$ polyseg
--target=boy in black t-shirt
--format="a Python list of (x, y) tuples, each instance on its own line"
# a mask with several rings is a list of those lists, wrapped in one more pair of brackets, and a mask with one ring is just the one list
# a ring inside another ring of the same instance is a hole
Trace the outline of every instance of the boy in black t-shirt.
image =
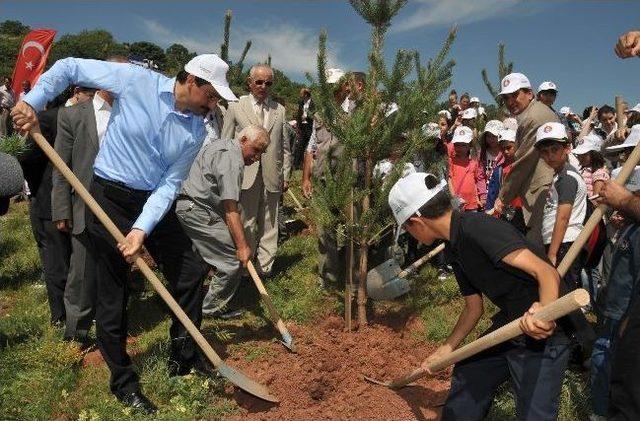
[(477, 324), (483, 312), (483, 294), (501, 310), (493, 317), (493, 330), (525, 314), (520, 326), (526, 334), (478, 354), (455, 365), (453, 372), (451, 387), (442, 415), (443, 420), (481, 420), (486, 416), (498, 387), (510, 379), (515, 391), (518, 420), (556, 420), (563, 376), (569, 356), (567, 337), (560, 331), (554, 334), (556, 323), (536, 320), (532, 317), (540, 307), (557, 299), (559, 295), (559, 275), (555, 269), (533, 251), (532, 247), (512, 225), (482, 213), (461, 213), (452, 209), (450, 196), (444, 180), (439, 182), (432, 174), (416, 173), (400, 179), (389, 192), (389, 203), (398, 225), (422, 243), (429, 244), (440, 239), (445, 241), (447, 256), (453, 267), (460, 290), (465, 299), (465, 306), (450, 336), (424, 363), (424, 368), (432, 361), (448, 354), (458, 347)]

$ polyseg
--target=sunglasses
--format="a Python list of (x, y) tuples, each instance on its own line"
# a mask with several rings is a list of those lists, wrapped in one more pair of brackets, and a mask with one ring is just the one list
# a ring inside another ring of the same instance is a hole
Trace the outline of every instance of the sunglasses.
[(253, 83), (259, 86), (265, 85), (265, 86), (269, 87), (273, 85), (273, 81), (266, 80), (257, 80), (253, 81)]

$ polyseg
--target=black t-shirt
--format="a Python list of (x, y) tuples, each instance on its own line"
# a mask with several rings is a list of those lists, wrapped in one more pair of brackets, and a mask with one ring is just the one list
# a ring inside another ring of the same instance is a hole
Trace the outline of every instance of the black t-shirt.
[[(494, 317), (494, 327), (498, 327), (523, 315), (530, 307), (532, 303), (539, 300), (538, 283), (532, 276), (503, 262), (503, 258), (512, 252), (526, 248), (536, 254), (535, 248), (530, 245), (520, 232), (508, 223), (483, 213), (458, 212), (454, 211), (452, 215), (450, 240), (447, 244), (445, 251), (454, 271), (462, 295), (483, 294), (500, 309), (500, 313)], [(545, 261), (545, 256), (537, 255)]]

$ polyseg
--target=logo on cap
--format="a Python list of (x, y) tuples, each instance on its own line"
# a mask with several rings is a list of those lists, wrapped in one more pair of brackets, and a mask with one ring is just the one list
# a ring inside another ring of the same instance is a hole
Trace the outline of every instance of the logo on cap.
[(503, 87), (507, 87), (510, 83), (510, 79), (506, 79), (503, 83)]
[(580, 138), (577, 142), (576, 141), (577, 145), (581, 145), (585, 142), (583, 137), (581, 140)]
[(553, 83), (549, 83), (549, 87), (554, 88), (555, 88), (555, 84)]
[(552, 127), (548, 125), (549, 126), (545, 126), (545, 128), (543, 130), (544, 133), (548, 133), (552, 131)]
[(465, 135), (465, 131), (464, 130), (460, 130), (459, 133), (459, 135)]

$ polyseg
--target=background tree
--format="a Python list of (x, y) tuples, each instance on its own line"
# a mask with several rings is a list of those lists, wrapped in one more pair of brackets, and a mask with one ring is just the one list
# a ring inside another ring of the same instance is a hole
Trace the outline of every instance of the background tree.
[(171, 44), (165, 51), (166, 63), (166, 67), (165, 72), (170, 75), (176, 75), (179, 71), (183, 69), (185, 64), (194, 57), (196, 56), (196, 53), (191, 52), (184, 46), (180, 44)]
[[(513, 62), (505, 62), (505, 44), (499, 42), (498, 47), (498, 79), (497, 86), (499, 87), (502, 80), (506, 75), (512, 72), (513, 68)], [(482, 78), (485, 85), (491, 96), (494, 100), (498, 107), (502, 107), (499, 98), (499, 89), (496, 90), (495, 85), (490, 81), (487, 70), (483, 69), (481, 72)]]
[[(380, 229), (393, 221), (386, 201), (390, 188), (400, 175), (405, 163), (413, 159), (417, 153), (424, 152), (429, 167), (436, 167), (440, 164), (431, 151), (433, 143), (422, 131), (423, 122), (435, 117), (439, 107), (439, 98), (450, 85), (454, 62), (446, 59), (455, 36), (455, 30), (451, 30), (438, 55), (423, 66), (417, 51), (397, 50), (393, 64), (388, 70), (383, 57), (384, 36), (391, 24), (391, 20), (405, 4), (407, 0), (350, 0), (351, 4), (359, 15), (372, 27), (371, 46), (368, 69), (364, 91), (356, 98), (357, 108), (349, 115), (344, 114), (334, 100), (332, 88), (326, 81), (326, 32), (320, 34), (318, 60), (318, 85), (313, 88), (320, 117), (334, 135), (340, 140), (345, 149), (335, 168), (325, 169), (325, 182), (316, 185), (312, 202), (314, 218), (325, 227), (335, 227), (338, 235), (354, 241), (359, 250), (358, 273), (358, 321), (360, 326), (366, 326), (366, 280), (369, 244)], [(373, 167), (377, 162), (388, 157), (392, 148), (400, 149), (402, 157), (384, 184), (372, 179)], [(351, 221), (348, 212), (352, 200), (361, 204), (356, 218)], [(385, 113), (392, 102), (398, 105), (398, 111), (386, 118)], [(410, 77), (414, 69), (416, 78)]]
[(156, 44), (145, 41), (130, 43), (129, 50), (129, 55), (132, 57), (136, 57), (140, 59), (152, 61), (155, 66), (157, 66), (157, 70), (164, 71), (167, 63), (167, 59), (164, 50)]
[(75, 34), (68, 34), (61, 36), (58, 40), (54, 42), (52, 48), (48, 61), (49, 66), (53, 64), (57, 60), (68, 57), (74, 57), (96, 59), (103, 60), (112, 55), (128, 55), (128, 51), (125, 45), (121, 44), (116, 41), (111, 33), (105, 30), (85, 30)]
[(26, 35), (31, 29), (29, 26), (25, 25), (18, 21), (12, 20), (7, 20), (0, 23), (0, 34), (12, 36), (17, 36), (22, 37)]

